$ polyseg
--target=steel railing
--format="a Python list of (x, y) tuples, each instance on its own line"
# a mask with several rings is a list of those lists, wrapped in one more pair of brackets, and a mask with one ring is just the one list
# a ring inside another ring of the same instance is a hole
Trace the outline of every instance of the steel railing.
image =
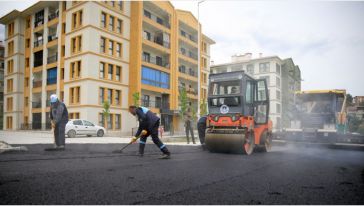
[(167, 68), (169, 68), (169, 62), (162, 58), (158, 58), (149, 56), (150, 57), (143, 56), (142, 59), (143, 61), (154, 64), (160, 66)]
[(57, 53), (53, 55), (48, 57), (47, 60), (47, 64), (53, 63), (57, 61), (58, 55), (58, 53)]
[(48, 21), (50, 21), (56, 18), (58, 18), (58, 13), (52, 13), (48, 15)]
[(43, 45), (43, 39), (40, 39), (34, 42), (34, 47), (38, 47)]

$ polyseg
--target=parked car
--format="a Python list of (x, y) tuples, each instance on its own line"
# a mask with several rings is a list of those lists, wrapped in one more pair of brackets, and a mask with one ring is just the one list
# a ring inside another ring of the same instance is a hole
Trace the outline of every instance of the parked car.
[(73, 138), (77, 136), (75, 135), (82, 135), (91, 136), (95, 135), (99, 137), (102, 137), (106, 132), (105, 128), (94, 124), (91, 122), (86, 120), (76, 119), (71, 119), (67, 124), (65, 133), (66, 133), (68, 137)]

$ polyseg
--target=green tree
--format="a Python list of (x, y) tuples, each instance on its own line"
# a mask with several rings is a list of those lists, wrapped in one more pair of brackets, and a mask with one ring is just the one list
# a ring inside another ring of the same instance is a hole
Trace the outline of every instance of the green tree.
[(353, 103), (353, 98), (351, 94), (346, 94), (346, 98), (347, 106), (351, 106)]
[(132, 94), (133, 98), (133, 105), (137, 107), (139, 107), (140, 93), (138, 92), (136, 92)]
[(207, 101), (204, 99), (203, 99), (200, 105), (200, 116), (202, 116), (208, 114), (207, 107)]
[(110, 105), (109, 100), (108, 102), (107, 100), (103, 102), (103, 107), (104, 111), (103, 109), (103, 114), (104, 118), (108, 118), (110, 114)]
[(180, 108), (181, 108), (179, 112), (181, 117), (182, 117), (183, 120), (186, 118), (184, 117), (186, 114), (188, 110), (189, 104), (188, 106), (188, 101), (187, 92), (185, 88), (182, 88), (179, 93)]

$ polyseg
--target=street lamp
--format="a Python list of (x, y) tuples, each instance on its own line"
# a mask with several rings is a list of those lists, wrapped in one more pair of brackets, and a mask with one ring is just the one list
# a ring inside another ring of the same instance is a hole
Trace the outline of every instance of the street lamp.
[(201, 3), (205, 2), (205, 0), (200, 0), (202, 1), (198, 1), (197, 6), (197, 17), (198, 35), (198, 76), (198, 94), (197, 113), (198, 119), (200, 116), (200, 101), (201, 83), (200, 84), (201, 78), (200, 79), (201, 74), (200, 62), (201, 56), (200, 50), (201, 42), (201, 37), (200, 32), (201, 34), (200, 27), (199, 12), (199, 8)]

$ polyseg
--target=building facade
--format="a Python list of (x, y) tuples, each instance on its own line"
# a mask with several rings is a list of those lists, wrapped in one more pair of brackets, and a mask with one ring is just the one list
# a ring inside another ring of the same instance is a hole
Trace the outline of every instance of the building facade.
[(294, 101), (294, 91), (301, 91), (301, 73), (299, 67), (293, 63), (291, 58), (282, 60), (277, 56), (262, 57), (261, 53), (259, 58), (252, 58), (252, 53), (247, 53), (243, 55), (236, 55), (232, 56), (232, 62), (230, 63), (215, 65), (211, 66), (211, 73), (217, 73), (239, 71), (243, 70), (249, 75), (256, 79), (266, 79), (268, 86), (270, 101), (270, 119), (272, 120), (274, 129), (279, 130), (284, 127), (288, 127), (290, 123), (289, 119), (291, 118)]
[(3, 118), (4, 96), (4, 54), (5, 50), (4, 46), (3, 41), (0, 41), (0, 130), (3, 129)]
[[(168, 128), (175, 118), (174, 112), (178, 107), (178, 86), (180, 74), (178, 69), (181, 64), (179, 60), (184, 61), (191, 71), (185, 78), (190, 81), (191, 93), (191, 102), (197, 102), (198, 98), (197, 78), (198, 74), (197, 47), (198, 36), (197, 21), (190, 12), (176, 10), (170, 2), (106, 1), (101, 2), (87, 1), (69, 1), (55, 2), (39, 2), (25, 10), (21, 12), (15, 10), (0, 19), (0, 23), (6, 25), (5, 45), (6, 49), (5, 58), (6, 63), (5, 88), (12, 88), (5, 92), (4, 119), (6, 123), (6, 129), (46, 129), (50, 127), (49, 112), (49, 95), (55, 93), (66, 103), (71, 118), (82, 118), (104, 126), (109, 130), (121, 131), (125, 134), (130, 134), (131, 128), (135, 127), (135, 121), (130, 121), (131, 116), (127, 111), (128, 105), (134, 103), (134, 97), (139, 93), (138, 103), (149, 107), (162, 117), (162, 123)], [(107, 117), (103, 115), (104, 104), (110, 104), (110, 115)], [(185, 48), (183, 57), (178, 58), (182, 44)], [(205, 36), (207, 46), (213, 42)], [(179, 30), (185, 30), (184, 37)]]

